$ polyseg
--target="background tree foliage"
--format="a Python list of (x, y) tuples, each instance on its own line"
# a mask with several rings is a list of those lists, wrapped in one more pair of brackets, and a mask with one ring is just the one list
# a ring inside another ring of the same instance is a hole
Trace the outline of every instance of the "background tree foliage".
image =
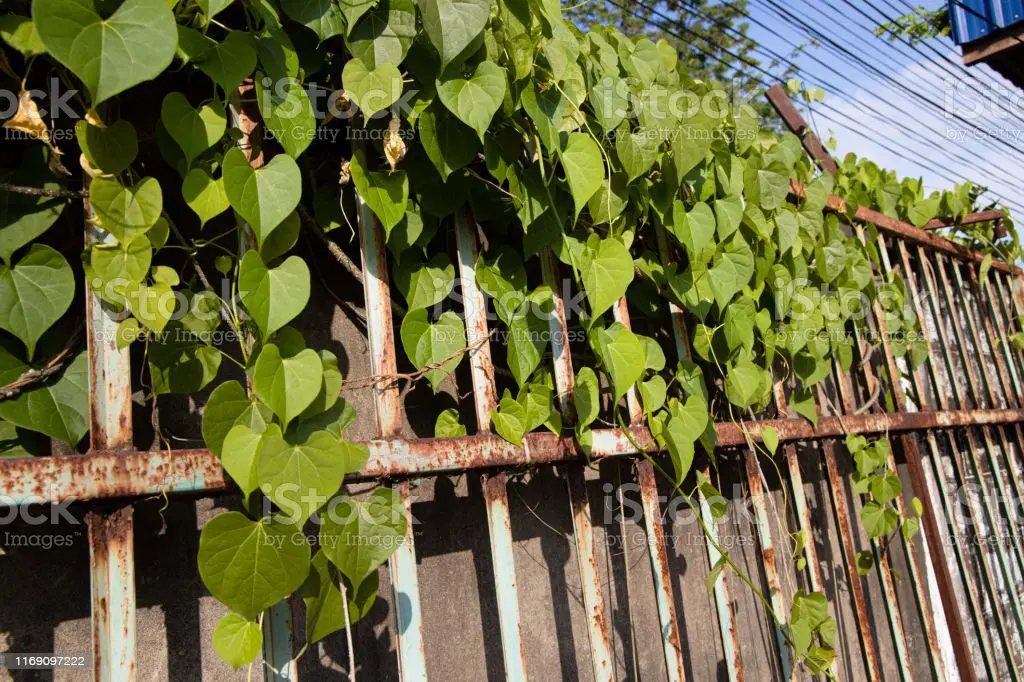
[[(687, 0), (683, 2), (667, 2), (663, 0), (640, 2), (604, 0), (591, 0), (566, 10), (566, 14), (581, 27), (596, 26), (612, 26), (631, 37), (647, 37), (655, 41), (663, 38), (680, 53), (680, 60), (688, 74), (697, 79), (720, 82), (731, 86), (736, 96), (746, 98), (758, 113), (761, 124), (777, 128), (778, 120), (772, 108), (764, 99), (758, 72), (753, 65), (772, 70), (780, 66), (777, 61), (763, 62), (753, 54), (757, 44), (749, 35), (748, 0)], [(781, 73), (786, 77), (793, 71), (790, 67)]]

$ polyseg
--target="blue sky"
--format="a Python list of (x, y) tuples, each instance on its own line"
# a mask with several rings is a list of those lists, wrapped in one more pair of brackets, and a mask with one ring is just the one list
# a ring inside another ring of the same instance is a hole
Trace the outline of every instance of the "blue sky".
[[(949, 38), (933, 40), (915, 50), (900, 42), (894, 44), (874, 36), (871, 29), (882, 20), (880, 12), (894, 17), (921, 3), (932, 9), (946, 4), (935, 0), (871, 0), (870, 4), (859, 0), (749, 0), (750, 24), (749, 35), (763, 47), (789, 57), (795, 46), (809, 43), (808, 31), (790, 22), (799, 17), (854, 54), (847, 60), (825, 47), (809, 47), (793, 60), (803, 72), (798, 75), (804, 85), (824, 88), (827, 106), (815, 105), (809, 117), (824, 140), (834, 131), (839, 155), (852, 151), (904, 176), (923, 177), (926, 187), (937, 189), (952, 187), (952, 181), (971, 179), (992, 189), (985, 199), (1002, 201), (1018, 215), (1024, 215), (1024, 154), (992, 141), (973, 138), (970, 127), (952, 117), (954, 112), (1024, 151), (1024, 94), (986, 66), (963, 68), (959, 50)], [(752, 54), (766, 66), (771, 58), (759, 49)], [(936, 101), (937, 109), (925, 105), (919, 98)], [(1004, 95), (994, 95), (993, 86), (1005, 88)], [(780, 8), (788, 19), (777, 16)], [(869, 16), (860, 15), (854, 5)]]

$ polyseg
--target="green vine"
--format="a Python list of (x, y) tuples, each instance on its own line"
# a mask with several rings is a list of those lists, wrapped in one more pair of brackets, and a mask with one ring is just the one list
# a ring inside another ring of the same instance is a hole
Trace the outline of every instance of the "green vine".
[[(15, 53), (0, 62), (21, 95), (17, 112), (3, 127), (18, 134), (19, 165), (0, 176), (0, 384), (14, 386), (0, 401), (0, 427), (14, 443), (33, 430), (76, 447), (88, 430), (86, 356), (64, 345), (76, 295), (96, 295), (119, 322), (116, 347), (136, 346), (145, 362), (145, 398), (212, 390), (202, 416), (202, 436), (244, 496), (244, 509), (216, 516), (202, 531), (197, 565), (207, 589), (233, 611), (218, 624), (213, 644), (236, 669), (258, 656), (266, 610), (295, 593), (307, 603), (306, 646), (361, 619), (375, 602), (378, 571), (408, 531), (403, 504), (386, 486), (358, 500), (343, 491), (344, 478), (364, 466), (369, 450), (344, 437), (356, 414), (341, 392), (422, 381), (438, 392), (474, 346), (455, 300), (454, 230), (468, 209), (487, 240), (475, 268), (476, 284), (493, 300), (496, 365), (509, 368), (492, 421), (498, 434), (515, 445), (536, 428), (563, 433), (556, 384), (547, 363), (554, 291), (535, 276), (538, 255), (550, 253), (572, 274), (569, 340), (579, 364), (573, 395), (575, 440), (589, 453), (595, 425), (623, 425), (620, 401), (636, 390), (647, 425), (672, 466), (660, 469), (682, 495), (693, 478), (706, 498), (719, 496), (709, 480), (691, 471), (698, 447), (714, 462), (715, 422), (765, 414), (779, 381), (789, 387), (788, 402), (801, 416), (817, 421), (812, 389), (839, 367), (849, 372), (857, 353), (853, 331), (873, 343), (863, 315), (873, 302), (881, 303), (893, 351), (915, 369), (928, 352), (898, 276), (881, 280), (877, 244), (850, 236), (828, 202), (833, 193), (845, 199), (849, 216), (861, 204), (920, 226), (937, 216), (959, 218), (976, 209), (979, 192), (970, 184), (938, 194), (848, 155), (837, 178), (817, 174), (796, 136), (760, 127), (755, 111), (718, 84), (691, 79), (670, 44), (567, 23), (556, 0), (386, 0), (343, 4), (280, 0), (140, 0), (71, 6), (63, 0), (20, 0), (0, 17), (0, 36)], [(415, 373), (345, 380), (331, 351), (309, 348), (294, 324), (310, 300), (311, 272), (297, 245), (303, 233), (349, 238), (358, 214), (356, 192), (383, 226), (395, 288), (405, 301), (397, 336)], [(917, 531), (917, 517), (892, 521), (899, 482), (881, 459), (884, 447), (851, 437), (859, 491), (870, 496), (862, 521), (872, 538)], [(835, 624), (823, 594), (799, 592), (793, 601), (786, 638), (810, 673), (827, 673), (834, 660)], [(73, 127), (54, 110), (43, 115), (31, 90), (53, 74), (75, 91)], [(998, 257), (1014, 259), (1020, 247), (1008, 216), (1010, 241), (997, 242), (992, 225), (965, 226), (960, 238)], [(662, 346), (670, 325), (666, 300), (683, 309), (692, 356), (669, 361)], [(97, 233), (74, 268), (54, 244), (78, 243), (86, 217)], [(436, 436), (459, 437), (468, 431), (450, 409), (437, 416)], [(608, 315), (624, 296), (638, 315), (631, 326)], [(712, 577), (729, 567), (768, 604), (725, 552)], [(314, 517), (321, 521), (313, 548), (302, 529)], [(87, 195), (90, 215), (79, 215), (70, 201)], [(11, 446), (5, 455), (31, 453), (29, 447)]]

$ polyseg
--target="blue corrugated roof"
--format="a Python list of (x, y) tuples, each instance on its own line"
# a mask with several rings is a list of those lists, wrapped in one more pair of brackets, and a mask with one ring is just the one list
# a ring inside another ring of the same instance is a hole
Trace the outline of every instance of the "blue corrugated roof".
[(954, 40), (958, 44), (969, 43), (984, 38), (1001, 29), (1024, 21), (1024, 0), (949, 0), (949, 8)]

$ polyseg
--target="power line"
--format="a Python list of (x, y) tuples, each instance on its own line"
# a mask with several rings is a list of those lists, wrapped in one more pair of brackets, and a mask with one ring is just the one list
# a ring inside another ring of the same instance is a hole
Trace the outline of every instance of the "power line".
[[(871, 73), (905, 92), (916, 100), (935, 110), (947, 113), (941, 104), (900, 82), (873, 64), (867, 62), (851, 52), (845, 47), (801, 19), (792, 15), (779, 5), (776, 0), (761, 0), (772, 6), (776, 14), (785, 21), (798, 23), (810, 34), (816, 36), (844, 56), (849, 63), (857, 68), (866, 67)], [(951, 116), (964, 125), (974, 130), (978, 133), (987, 133), (983, 129), (953, 111)], [(1023, 149), (998, 137), (994, 142), (1020, 154), (1024, 154)]]
[[(793, 61), (768, 48), (757, 46), (761, 51), (770, 55), (773, 59), (787, 64), (807, 79), (823, 85), (839, 96), (847, 94), (844, 89), (816, 75), (812, 75)], [(948, 146), (941, 146), (914, 129), (912, 125), (905, 128), (904, 133), (924, 145), (941, 152), (948, 157), (969, 165), (973, 165), (974, 159), (949, 150)], [(715, 19), (693, 8), (676, 3), (675, 7), (705, 20), (714, 22), (725, 30), (731, 31), (741, 37), (747, 37), (727, 22)], [(999, 172), (1001, 182), (1019, 191), (1024, 192), (1024, 187), (1019, 184), (1018, 178), (1001, 167), (995, 165), (994, 169)], [(846, 98), (852, 105), (872, 118), (887, 124), (892, 123), (892, 119), (885, 118), (876, 111), (861, 104), (850, 96)], [(766, 30), (771, 30), (752, 15), (745, 14), (751, 21)], [(814, 56), (808, 55), (831, 72), (833, 68)], [(706, 38), (701, 36), (705, 43), (712, 44)], [(840, 115), (837, 109), (825, 104)], [(776, 76), (770, 75), (771, 79), (775, 80)], [(758, 67), (759, 71), (766, 72)], [(685, 30), (685, 26), (679, 26)], [(742, 12), (742, 8), (737, 8)]]
[[(878, 141), (878, 137), (908, 152), (915, 157), (917, 163), (935, 173), (940, 177), (955, 184), (959, 181), (949, 177), (948, 173), (966, 180), (962, 175), (938, 163), (923, 158), (914, 150), (886, 135), (870, 134), (865, 132), (855, 123), (845, 125), (866, 139), (871, 140), (887, 151), (897, 156), (902, 156), (888, 145)], [(621, 4), (616, 0), (609, 0), (610, 3), (636, 17), (643, 19), (652, 25), (681, 40), (686, 40), (681, 35), (667, 26), (653, 21), (634, 10)], [(672, 25), (708, 42), (704, 37), (653, 7), (637, 2), (640, 7), (669, 21)], [(715, 46), (735, 60), (746, 64), (774, 81), (775, 77), (756, 63), (738, 55), (730, 50), (721, 46)], [(721, 63), (729, 68), (736, 69), (721, 57), (695, 44), (694, 46), (703, 54)], [(848, 115), (825, 104), (826, 108), (852, 121)], [(764, 87), (769, 87), (768, 83), (756, 76), (750, 77)], [(843, 124), (831, 116), (822, 114), (823, 117), (843, 126)], [(1014, 204), (1004, 201), (1003, 203), (1018, 209)]]

